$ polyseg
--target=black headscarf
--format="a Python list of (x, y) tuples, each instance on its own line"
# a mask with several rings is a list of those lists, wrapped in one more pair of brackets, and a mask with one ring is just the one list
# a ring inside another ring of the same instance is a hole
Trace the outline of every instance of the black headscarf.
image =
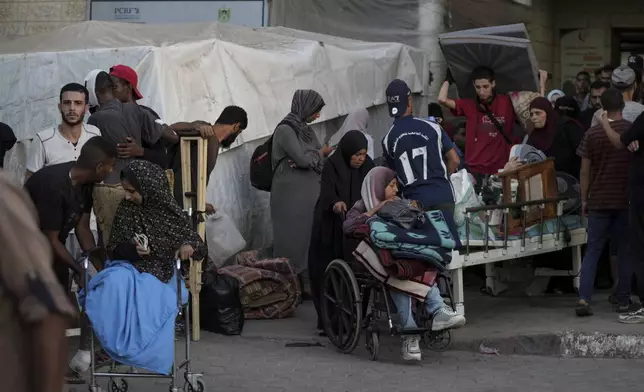
[(321, 111), (321, 109), (325, 106), (325, 102), (320, 94), (313, 90), (297, 90), (294, 94), (292, 100), (291, 112), (281, 121), (287, 123), (295, 132), (300, 139), (309, 144), (315, 137), (314, 131), (310, 127), (307, 122), (312, 116)]
[(135, 234), (145, 234), (148, 238), (151, 255), (134, 265), (139, 271), (150, 273), (163, 282), (168, 282), (174, 273), (175, 252), (184, 244), (190, 244), (195, 251), (193, 258), (198, 260), (207, 258), (207, 248), (192, 225), (187, 215), (178, 205), (172, 194), (166, 174), (160, 166), (144, 160), (135, 160), (129, 164), (123, 172), (123, 176), (143, 196), (143, 203), (139, 205), (123, 199), (118, 208), (114, 219), (112, 231), (107, 249), (112, 252), (118, 245), (131, 243)]
[(375, 166), (371, 158), (367, 156), (362, 166), (357, 169), (352, 168), (350, 164), (352, 156), (361, 150), (367, 150), (368, 142), (363, 133), (357, 130), (351, 130), (342, 137), (335, 152), (329, 159), (328, 165), (331, 165), (334, 172), (337, 178), (337, 183), (335, 187), (340, 200), (335, 201), (344, 201), (348, 208), (351, 208), (355, 202), (361, 199), (361, 190), (362, 182), (368, 172)]
[(351, 157), (360, 150), (367, 149), (367, 139), (360, 131), (352, 130), (344, 135), (340, 141), (337, 149), (325, 163), (322, 171), (320, 195), (315, 208), (311, 242), (309, 248), (309, 270), (313, 286), (319, 287), (319, 283), (329, 262), (334, 259), (350, 257), (357, 244), (356, 240), (351, 240), (345, 237), (342, 230), (342, 217), (333, 212), (333, 206), (338, 202), (343, 201), (349, 210), (361, 198), (360, 194), (362, 183), (368, 172), (375, 166), (371, 158), (367, 156), (362, 166), (354, 170), (350, 165)]
[(555, 109), (560, 116), (565, 116), (575, 120), (579, 119), (581, 111), (579, 105), (574, 97), (566, 96), (557, 99), (555, 103)]

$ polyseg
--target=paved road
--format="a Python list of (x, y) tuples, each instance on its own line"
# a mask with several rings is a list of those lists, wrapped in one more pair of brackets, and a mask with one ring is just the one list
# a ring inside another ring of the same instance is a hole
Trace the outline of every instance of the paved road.
[[(204, 372), (208, 391), (230, 392), (378, 392), (460, 391), (477, 392), (603, 392), (617, 387), (622, 391), (644, 391), (644, 360), (620, 360), (566, 359), (543, 357), (529, 357), (487, 356), (475, 353), (449, 352), (440, 354), (428, 352), (420, 364), (404, 364), (398, 358), (398, 341), (391, 337), (384, 341), (379, 362), (371, 362), (361, 347), (353, 355), (343, 355), (328, 347), (285, 347), (286, 342), (223, 337), (205, 333), (202, 340), (194, 349), (195, 368)], [(130, 392), (168, 391), (167, 384), (152, 380), (146, 382), (135, 380), (130, 382)], [(86, 391), (87, 387), (76, 386), (77, 392)]]

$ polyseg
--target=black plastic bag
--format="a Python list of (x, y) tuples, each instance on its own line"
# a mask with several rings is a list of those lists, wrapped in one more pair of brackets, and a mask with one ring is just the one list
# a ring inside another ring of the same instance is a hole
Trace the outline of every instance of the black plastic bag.
[(201, 328), (208, 331), (228, 335), (241, 335), (244, 323), (244, 314), (239, 295), (239, 282), (231, 276), (220, 274), (215, 271), (207, 271), (202, 276), (202, 286), (200, 294), (200, 306)]

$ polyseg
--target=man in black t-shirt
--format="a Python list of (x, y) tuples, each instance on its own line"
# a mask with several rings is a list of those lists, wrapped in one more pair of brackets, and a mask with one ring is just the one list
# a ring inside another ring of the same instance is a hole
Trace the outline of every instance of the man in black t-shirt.
[[(102, 266), (102, 252), (97, 247), (89, 225), (92, 206), (92, 193), (94, 184), (102, 181), (112, 170), (115, 164), (116, 152), (115, 146), (104, 137), (93, 137), (84, 144), (77, 160), (45, 167), (35, 173), (26, 181), (25, 188), (37, 209), (41, 229), (52, 245), (54, 256), (54, 270), (63, 288), (68, 291), (70, 286), (69, 275), (70, 269), (79, 276), (83, 276), (81, 268), (65, 246), (66, 239), (72, 229), (76, 229), (76, 235), (84, 253), (88, 255), (98, 271)], [(83, 283), (81, 278), (78, 283)]]

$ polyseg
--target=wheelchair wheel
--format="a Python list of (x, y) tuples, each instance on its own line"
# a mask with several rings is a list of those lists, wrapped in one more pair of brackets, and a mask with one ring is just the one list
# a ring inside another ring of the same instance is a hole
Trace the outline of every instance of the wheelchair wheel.
[(344, 353), (351, 353), (358, 344), (362, 326), (362, 320), (361, 297), (357, 281), (353, 272), (347, 263), (342, 260), (333, 260), (326, 269), (323, 279), (322, 286), (321, 306), (322, 320), (325, 332), (334, 346)]
[(365, 334), (366, 346), (367, 351), (370, 353), (372, 361), (376, 361), (378, 357), (379, 353), (379, 333), (374, 331), (370, 333)]
[(120, 383), (118, 383), (112, 378), (110, 378), (108, 382), (108, 391), (111, 392), (127, 392), (129, 388), (127, 381), (124, 379), (120, 379)]
[(450, 330), (443, 330), (441, 331), (437, 331), (435, 332), (431, 331), (424, 334), (423, 339), (427, 347), (431, 350), (437, 352), (443, 352), (447, 350), (450, 346), (452, 342), (452, 334)]

